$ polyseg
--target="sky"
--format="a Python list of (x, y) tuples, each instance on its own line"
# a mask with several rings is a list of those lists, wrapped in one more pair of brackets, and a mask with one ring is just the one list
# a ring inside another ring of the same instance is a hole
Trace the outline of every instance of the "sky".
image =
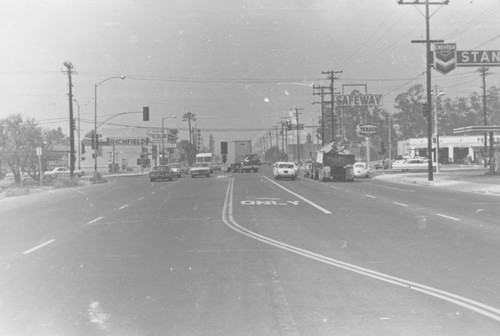
[[(98, 123), (111, 117), (105, 126), (121, 129), (124, 133), (136, 129), (161, 127), (162, 117), (166, 126), (179, 129), (181, 138), (188, 139), (187, 124), (181, 117), (187, 110), (199, 116), (196, 123), (206, 139), (212, 133), (217, 141), (256, 139), (275, 126), (295, 107), (300, 108), (300, 121), (308, 125), (317, 124), (320, 113), (319, 96), (313, 96), (312, 85), (329, 85), (323, 72), (338, 71), (335, 87), (338, 91), (348, 90), (351, 85), (367, 85), (368, 93), (384, 95), (384, 109), (394, 113), (394, 98), (415, 84), (425, 84), (425, 46), (410, 41), (425, 38), (425, 5), (398, 5), (397, 0), (1, 0), (0, 5), (0, 119), (16, 113), (37, 120), (43, 128), (60, 128), (69, 135), (69, 118), (68, 78), (63, 64), (70, 61), (73, 66), (74, 117), (80, 115), (82, 135), (93, 129), (96, 92)], [(431, 5), (430, 38), (457, 44), (457, 50), (500, 50), (500, 0), (450, 0), (448, 6)], [(465, 97), (475, 91), (480, 93), (482, 82), (476, 68), (460, 67), (445, 75), (432, 71), (433, 83), (450, 98)], [(500, 69), (492, 67), (486, 86), (500, 86)], [(143, 106), (150, 107), (150, 121), (145, 122), (139, 113)]]

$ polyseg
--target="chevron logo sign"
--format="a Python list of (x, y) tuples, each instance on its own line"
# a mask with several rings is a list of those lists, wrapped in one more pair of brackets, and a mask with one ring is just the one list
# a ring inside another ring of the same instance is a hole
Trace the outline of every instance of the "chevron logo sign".
[(443, 74), (446, 74), (456, 68), (456, 43), (442, 43), (440, 44), (434, 44), (434, 68)]

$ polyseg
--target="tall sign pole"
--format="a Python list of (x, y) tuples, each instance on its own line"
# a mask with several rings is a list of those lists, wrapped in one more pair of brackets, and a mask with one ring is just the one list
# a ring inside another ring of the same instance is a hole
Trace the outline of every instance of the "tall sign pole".
[[(426, 94), (427, 106), (432, 106), (431, 85), (431, 52), (430, 47), (431, 43), (430, 36), (430, 20), (429, 5), (448, 5), (449, 0), (436, 1), (422, 0), (398, 0), (398, 4), (403, 5), (425, 5), (426, 34), (426, 38), (425, 42), (426, 46)], [(426, 115), (427, 119), (427, 146), (428, 168), (428, 180), (431, 181), (433, 180), (432, 145), (432, 135), (433, 131), (432, 122), (432, 114), (428, 110)]]

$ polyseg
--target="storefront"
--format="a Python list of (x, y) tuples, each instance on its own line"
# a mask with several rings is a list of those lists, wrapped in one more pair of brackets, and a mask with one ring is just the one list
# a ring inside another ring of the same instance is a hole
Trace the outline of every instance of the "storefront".
[[(485, 159), (488, 160), (488, 153), (485, 153), (485, 147), (484, 142), (486, 138), (482, 135), (469, 135), (465, 136), (439, 136), (439, 145), (438, 158), (440, 163), (455, 163), (468, 164), (472, 163), (483, 164)], [(398, 142), (398, 155), (408, 155), (412, 157), (419, 156), (427, 157), (427, 138), (412, 138)], [(500, 135), (498, 134), (493, 136), (493, 145), (496, 147), (500, 146)], [(433, 162), (435, 160), (436, 142), (433, 138), (432, 151)]]

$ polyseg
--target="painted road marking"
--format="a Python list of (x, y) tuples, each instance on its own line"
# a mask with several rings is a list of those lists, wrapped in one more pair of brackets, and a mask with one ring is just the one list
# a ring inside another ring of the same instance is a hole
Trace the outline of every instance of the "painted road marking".
[(424, 294), (443, 300), (464, 308), (468, 309), (484, 316), (500, 322), (500, 309), (459, 295), (422, 284), (386, 274), (335, 259), (279, 241), (257, 233), (245, 228), (236, 222), (233, 216), (233, 197), (234, 177), (229, 182), (222, 213), (222, 219), (226, 226), (233, 230), (250, 238), (261, 242), (325, 264), (350, 271), (370, 278), (375, 279)]
[(129, 206), (129, 204), (126, 204), (124, 205), (119, 208), (120, 210), (125, 208)]
[(143, 200), (144, 198), (144, 196), (143, 196), (139, 198), (137, 199), (139, 200)]
[(443, 214), (437, 213), (437, 217), (438, 216), (452, 220), (457, 221), (461, 221), (461, 219), (449, 216)]
[(272, 180), (267, 177), (264, 178), (266, 179), (277, 186), (293, 195), (307, 203), (321, 211), (326, 214), (332, 214), (331, 212), (325, 209), (311, 201), (303, 197), (284, 187), (278, 183)]
[(366, 194), (365, 196), (370, 198), (374, 198), (375, 200), (376, 197), (372, 195)]
[(55, 239), (50, 239), (52, 240), (47, 241), (32, 248), (21, 253), (25, 254), (25, 255), (35, 251), (41, 248), (54, 242), (55, 242)]
[(262, 200), (256, 199), (258, 200), (245, 200), (241, 201), (242, 206), (243, 205), (269, 205), (282, 206), (295, 205), (299, 205), (299, 201), (293, 201), (279, 202), (275, 200)]
[(93, 220), (88, 222), (87, 224), (92, 224), (102, 219), (104, 217), (102, 216), (99, 217)]
[(394, 202), (393, 203), (393, 204), (398, 205), (404, 207), (408, 207), (408, 205), (402, 203)]

